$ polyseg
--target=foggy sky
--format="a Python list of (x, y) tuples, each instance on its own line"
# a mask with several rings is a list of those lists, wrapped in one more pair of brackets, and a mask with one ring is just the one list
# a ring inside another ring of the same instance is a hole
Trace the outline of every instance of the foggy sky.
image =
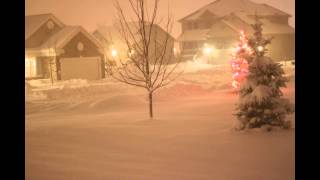
[[(81, 25), (86, 29), (91, 32), (99, 25), (111, 25), (115, 20), (115, 10), (113, 4), (113, 0), (25, 0), (25, 14), (28, 15), (33, 14), (52, 13), (58, 17), (61, 21), (68, 25)], [(178, 20), (184, 17), (203, 6), (212, 2), (216, 0), (160, 0), (159, 17), (167, 17), (167, 11), (168, 3), (169, 1), (170, 10), (173, 15), (175, 20)], [(289, 22), (291, 26), (295, 27), (295, 0), (250, 0), (255, 2), (268, 4), (292, 15)], [(175, 22), (172, 33), (175, 38), (180, 34), (180, 29), (181, 23)], [(123, 7), (129, 7), (127, 0), (119, 0)]]

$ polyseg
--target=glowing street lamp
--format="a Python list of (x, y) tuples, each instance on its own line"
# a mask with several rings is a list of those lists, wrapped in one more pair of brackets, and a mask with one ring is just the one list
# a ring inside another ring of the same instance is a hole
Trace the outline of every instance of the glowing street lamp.
[(208, 47), (206, 47), (203, 49), (203, 53), (206, 55), (210, 55), (212, 52), (213, 51), (212, 48)]
[(112, 46), (111, 55), (114, 59), (118, 54), (117, 50), (113, 47)]
[(209, 55), (213, 52), (213, 48), (208, 46), (205, 42), (204, 47), (202, 51), (203, 51), (203, 54), (208, 55)]

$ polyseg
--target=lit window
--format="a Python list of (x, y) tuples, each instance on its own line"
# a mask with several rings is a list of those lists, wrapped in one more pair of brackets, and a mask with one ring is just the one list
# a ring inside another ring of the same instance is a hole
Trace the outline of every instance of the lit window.
[(28, 77), (35, 77), (36, 75), (36, 60), (33, 56), (33, 58), (25, 58), (25, 75), (26, 79)]

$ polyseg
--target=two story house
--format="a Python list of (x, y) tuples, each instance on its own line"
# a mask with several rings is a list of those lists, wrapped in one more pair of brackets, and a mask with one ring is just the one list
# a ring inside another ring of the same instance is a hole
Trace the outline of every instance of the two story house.
[(295, 58), (295, 30), (288, 23), (288, 21), (291, 16), (287, 13), (266, 4), (261, 4), (253, 2), (250, 0), (217, 0), (194, 12), (179, 20), (182, 26), (182, 32), (178, 39), (183, 58), (187, 60), (193, 59), (202, 50), (205, 45), (211, 45), (213, 56), (212, 60), (216, 63), (221, 63), (226, 62), (230, 59), (230, 55), (233, 47), (235, 47), (239, 39), (239, 32), (242, 30), (246, 32), (249, 36), (254, 34), (251, 25), (255, 23), (255, 17), (256, 15), (263, 24), (263, 32), (266, 37), (274, 36), (274, 38), (268, 47), (269, 51), (268, 55), (277, 60), (290, 60)]
[(89, 33), (85, 29), (80, 26), (70, 26), (65, 24), (52, 14), (40, 14), (38, 15), (31, 15), (25, 16), (25, 75), (26, 79), (50, 78), (53, 80), (82, 79), (96, 80), (104, 77), (104, 61), (103, 48), (99, 42)]

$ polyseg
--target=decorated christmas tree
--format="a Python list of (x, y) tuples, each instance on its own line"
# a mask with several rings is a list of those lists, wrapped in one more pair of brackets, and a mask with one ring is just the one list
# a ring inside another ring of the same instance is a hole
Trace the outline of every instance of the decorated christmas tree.
[(236, 89), (238, 89), (243, 81), (244, 81), (247, 75), (248, 71), (248, 60), (250, 59), (253, 52), (251, 48), (248, 45), (248, 39), (244, 31), (240, 31), (240, 37), (239, 42), (236, 48), (235, 47), (235, 51), (232, 55), (231, 66), (233, 75), (232, 78), (232, 86)]
[(255, 32), (253, 38), (248, 39), (248, 45), (252, 48), (253, 52), (252, 59), (249, 60), (248, 65), (248, 74), (245, 82), (241, 85), (239, 93), (240, 98), (239, 103), (237, 106), (237, 111), (236, 115), (240, 123), (239, 129), (254, 128), (265, 126), (270, 131), (272, 126), (279, 126), (285, 128), (291, 127), (289, 121), (285, 120), (286, 115), (294, 111), (293, 106), (288, 99), (282, 98), (283, 94), (280, 88), (285, 87), (288, 79), (283, 76), (284, 72), (280, 64), (275, 62), (270, 58), (265, 55), (267, 51), (266, 46), (271, 43), (271, 38), (267, 39), (262, 36), (262, 24), (256, 17), (256, 23), (252, 26)]

